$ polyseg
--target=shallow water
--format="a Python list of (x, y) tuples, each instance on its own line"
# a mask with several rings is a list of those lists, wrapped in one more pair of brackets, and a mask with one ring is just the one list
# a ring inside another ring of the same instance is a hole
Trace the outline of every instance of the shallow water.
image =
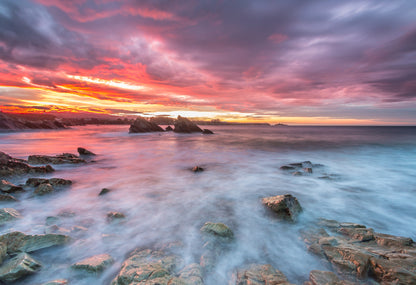
[[(180, 240), (184, 245), (180, 253), (187, 262), (199, 262), (200, 246), (199, 228), (207, 221), (226, 223), (235, 232), (236, 244), (223, 256), (207, 284), (226, 284), (232, 269), (248, 262), (270, 263), (283, 272), (291, 282), (300, 284), (307, 279), (310, 270), (326, 268), (319, 260), (308, 253), (299, 235), (299, 230), (320, 217), (364, 224), (380, 232), (416, 238), (416, 128), (408, 127), (275, 127), (253, 126), (210, 126), (215, 135), (162, 133), (142, 134), (127, 134), (128, 126), (84, 126), (66, 130), (36, 131), (0, 133), (0, 150), (18, 158), (26, 158), (31, 154), (46, 154), (53, 155), (65, 152), (76, 153), (77, 146), (82, 146), (96, 153), (95, 162), (84, 165), (55, 165), (56, 172), (44, 177), (58, 177), (73, 180), (73, 185), (67, 189), (48, 196), (35, 197), (25, 192), (18, 203), (2, 203), (0, 207), (14, 207), (25, 217), (12, 225), (14, 229), (34, 234), (44, 233), (46, 216), (55, 216), (64, 210), (76, 213), (73, 217), (61, 218), (64, 229), (79, 225), (89, 228), (86, 232), (67, 246), (35, 252), (34, 256), (44, 263), (43, 271), (24, 280), (22, 284), (36, 284), (55, 279), (67, 278), (75, 284), (108, 284), (117, 273), (128, 252), (138, 247), (144, 247)], [(282, 223), (270, 216), (260, 203), (262, 197), (290, 193), (299, 199), (304, 211), (297, 224)], [(108, 252), (117, 262), (98, 277), (86, 277), (68, 269), (68, 265), (87, 257)], [(306, 160), (324, 165), (308, 176), (296, 177), (278, 169), (282, 165)], [(106, 214), (110, 211), (120, 211), (127, 216), (125, 222), (113, 224), (106, 222)], [(196, 174), (188, 170), (197, 164), (207, 170)], [(110, 193), (99, 198), (98, 194), (103, 187), (113, 189)], [(9, 179), (16, 184), (24, 183), (27, 177)], [(13, 230), (6, 226), (0, 229), (3, 233)], [(333, 179), (319, 179), (324, 175), (330, 175)]]

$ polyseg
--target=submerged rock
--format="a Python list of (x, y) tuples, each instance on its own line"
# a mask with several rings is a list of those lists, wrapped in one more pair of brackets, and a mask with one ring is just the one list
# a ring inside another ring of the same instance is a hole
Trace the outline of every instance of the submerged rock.
[(54, 192), (54, 189), (52, 185), (48, 183), (45, 183), (41, 184), (35, 189), (34, 194), (42, 196), (40, 195), (43, 195), (48, 194)]
[(279, 195), (271, 197), (263, 198), (262, 201), (263, 204), (277, 214), (280, 218), (292, 221), (296, 221), (297, 217), (302, 211), (302, 209), (296, 197), (295, 197), (290, 194), (283, 195)]
[(193, 172), (200, 172), (204, 171), (204, 168), (203, 168), (199, 166), (194, 166), (192, 169)]
[(27, 235), (21, 232), (16, 231), (14, 232), (8, 233), (0, 236), (0, 243), (6, 244), (7, 248), (7, 252), (10, 254), (15, 254), (21, 252), (31, 252), (42, 249), (50, 247), (64, 244), (68, 242), (70, 238), (65, 235), (52, 234), (38, 235)]
[[(5, 176), (19, 175), (31, 173), (49, 173), (55, 170), (49, 165), (36, 167), (30, 166), (26, 160), (18, 159), (12, 157), (8, 155), (3, 152), (0, 152), (0, 176), (7, 177)], [(13, 191), (5, 189), (1, 191)]]
[(82, 147), (78, 147), (77, 150), (80, 156), (81, 155), (91, 155), (95, 156), (96, 154)]
[(9, 194), (0, 194), (0, 201), (16, 202), (18, 201), (15, 197)]
[(127, 217), (123, 214), (124, 213), (112, 211), (107, 213), (107, 221), (111, 222), (117, 220), (123, 219)]
[(101, 255), (96, 255), (85, 259), (76, 263), (71, 266), (74, 269), (86, 271), (92, 273), (100, 273), (103, 271), (112, 264), (114, 263), (114, 260), (110, 255), (106, 254), (99, 254)]
[(131, 124), (129, 129), (129, 133), (137, 133), (156, 132), (162, 132), (164, 131), (160, 126), (153, 122), (151, 122), (141, 117), (137, 117), (135, 121)]
[(21, 253), (16, 256), (8, 261), (0, 267), (0, 280), (4, 282), (12, 282), (34, 273), (40, 270), (41, 264), (28, 254), (26, 253)]
[(0, 225), (4, 224), (11, 221), (21, 218), (21, 217), (20, 213), (16, 210), (12, 208), (4, 208), (0, 209)]
[(12, 193), (22, 191), (24, 191), (22, 187), (21, 186), (17, 186), (13, 184), (6, 180), (1, 180), (0, 183), (0, 190), (7, 193)]
[(42, 155), (30, 155), (28, 158), (28, 162), (31, 164), (64, 164), (69, 163), (74, 164), (83, 163), (87, 162), (83, 159), (74, 154), (66, 153), (65, 153), (58, 155), (54, 156)]
[(278, 270), (274, 268), (269, 264), (253, 264), (248, 266), (248, 268), (244, 269), (240, 269), (235, 272), (232, 277), (229, 283), (230, 285), (233, 284), (239, 285), (246, 284), (260, 285), (262, 284), (266, 285), (270, 284), (279, 285), (279, 284), (286, 285), (290, 284), (284, 274)]
[(189, 133), (198, 132), (202, 133), (203, 131), (194, 123), (188, 119), (184, 117), (178, 116), (178, 117), (174, 124), (174, 129), (173, 131), (177, 133)]
[(26, 182), (25, 184), (28, 186), (36, 187), (42, 184), (49, 184), (53, 186), (64, 186), (71, 185), (73, 181), (60, 178), (53, 178), (49, 179), (41, 178), (29, 178)]
[(200, 230), (203, 234), (212, 236), (217, 237), (232, 239), (234, 235), (231, 229), (224, 224), (222, 223), (218, 223), (206, 222), (202, 227)]
[(111, 190), (107, 188), (104, 188), (100, 191), (99, 196), (104, 195), (110, 192), (111, 192)]

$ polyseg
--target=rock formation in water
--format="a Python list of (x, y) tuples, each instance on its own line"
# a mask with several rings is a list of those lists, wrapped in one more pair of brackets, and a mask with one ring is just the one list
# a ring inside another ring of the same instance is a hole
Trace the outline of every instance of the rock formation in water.
[(78, 147), (77, 152), (78, 150), (79, 155), (91, 155), (95, 156), (96, 154), (82, 147)]
[[(33, 129), (61, 129), (66, 128), (61, 122), (56, 119), (35, 119), (37, 120), (29, 119), (25, 119), (22, 114), (21, 118), (20, 116), (13, 114), (7, 114), (0, 111), (0, 130), (10, 130)], [(40, 116), (41, 118), (45, 116)]]
[(274, 212), (280, 218), (291, 221), (296, 221), (297, 217), (302, 211), (302, 209), (296, 197), (295, 197), (290, 194), (284, 195), (279, 195), (271, 197), (263, 198), (262, 201), (263, 204)]
[(32, 164), (57, 164), (74, 163), (72, 164), (80, 163), (84, 163), (87, 161), (74, 154), (68, 153), (64, 153), (62, 154), (53, 156), (43, 155), (30, 155), (28, 158), (28, 162)]
[(90, 257), (89, 257), (74, 264), (70, 267), (76, 270), (80, 270), (85, 271), (91, 273), (100, 273), (103, 271), (108, 267), (114, 263), (114, 259), (108, 254), (99, 254), (101, 255), (97, 255)]
[(137, 117), (135, 121), (131, 124), (129, 129), (129, 133), (137, 133), (156, 132), (164, 132), (164, 130), (154, 122), (151, 122), (141, 117)]
[[(34, 167), (29, 165), (28, 161), (21, 159), (17, 159), (10, 156), (0, 151), (0, 176), (4, 177), (8, 176), (25, 174), (40, 173), (50, 173), (54, 171), (54, 170), (50, 165)], [(2, 182), (2, 190), (4, 186)], [(38, 164), (44, 164), (43, 162)]]
[(200, 128), (194, 123), (188, 119), (184, 117), (178, 116), (178, 117), (174, 124), (174, 129), (173, 131), (177, 133), (189, 133), (198, 132), (202, 133), (204, 131)]

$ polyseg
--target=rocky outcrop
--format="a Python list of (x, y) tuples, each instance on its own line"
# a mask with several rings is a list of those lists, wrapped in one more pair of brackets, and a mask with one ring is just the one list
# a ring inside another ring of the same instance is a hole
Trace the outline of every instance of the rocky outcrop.
[(203, 129), (202, 133), (205, 134), (214, 134), (214, 132), (208, 129)]
[(63, 245), (69, 241), (69, 237), (64, 235), (51, 234), (39, 235), (27, 235), (21, 232), (16, 231), (14, 232), (8, 233), (0, 236), (0, 243), (4, 243), (7, 247), (7, 252), (10, 254), (15, 254), (21, 252), (31, 252), (50, 247), (59, 245)]
[(52, 178), (48, 179), (42, 178), (28, 178), (25, 184), (28, 186), (36, 187), (42, 184), (49, 184), (55, 187), (62, 186), (67, 186), (72, 184), (72, 182), (73, 181), (60, 178)]
[(16, 201), (18, 201), (15, 197), (9, 194), (0, 194), (0, 201), (18, 202)]
[(6, 177), (7, 176), (26, 174), (39, 173), (50, 173), (55, 170), (49, 165), (36, 167), (30, 166), (26, 160), (14, 158), (8, 155), (3, 152), (0, 152), (0, 176)]
[(235, 272), (232, 277), (229, 285), (236, 284), (234, 285), (250, 284), (254, 284), (258, 285), (262, 284), (267, 285), (265, 284), (284, 285), (290, 285), (285, 275), (281, 272), (268, 264), (253, 264), (244, 269), (240, 269)]
[(108, 267), (114, 263), (114, 259), (108, 254), (99, 254), (101, 255), (97, 255), (87, 258), (72, 265), (71, 268), (84, 271), (91, 273), (100, 273), (106, 269)]
[(131, 124), (129, 129), (129, 133), (137, 133), (156, 132), (162, 132), (164, 131), (160, 126), (153, 122), (151, 122), (141, 117), (137, 117), (137, 119)]
[(9, 260), (3, 265), (0, 268), (0, 280), (7, 283), (15, 281), (33, 273), (37, 272), (40, 268), (41, 264), (28, 254), (26, 253), (21, 253)]
[(48, 183), (42, 183), (35, 189), (34, 194), (37, 195), (41, 196), (44, 195), (54, 192), (54, 189), (52, 185)]
[(264, 205), (273, 211), (279, 218), (291, 221), (296, 221), (297, 217), (302, 211), (302, 209), (296, 197), (295, 197), (290, 194), (280, 195), (264, 198), (262, 200), (263, 205)]
[(25, 119), (23, 115), (9, 114), (4, 113), (0, 111), (0, 130), (10, 130), (33, 129), (60, 129), (67, 128), (59, 121), (51, 117), (47, 119), (41, 119), (46, 117), (44, 116), (39, 116), (39, 118), (27, 118)]
[(90, 155), (95, 156), (96, 154), (82, 147), (78, 147), (77, 150), (79, 154), (80, 155), (84, 155), (88, 156)]
[(174, 124), (174, 129), (173, 131), (177, 133), (190, 133), (197, 132), (201, 133), (204, 131), (200, 128), (194, 123), (188, 119), (184, 117), (178, 116), (178, 117)]
[(173, 128), (170, 126), (169, 126), (165, 128), (165, 131), (173, 131)]
[(74, 154), (68, 153), (64, 153), (59, 155), (54, 156), (42, 155), (30, 155), (28, 158), (28, 162), (31, 164), (38, 164), (36, 165), (43, 164), (63, 164), (70, 163), (74, 164), (83, 163), (87, 162), (83, 159)]
[(0, 209), (0, 225), (2, 225), (8, 222), (21, 218), (21, 217), (20, 213), (16, 210), (12, 208), (4, 208)]
[(314, 173), (313, 169), (316, 168), (320, 168), (324, 165), (318, 164), (314, 164), (309, 161), (303, 161), (305, 162), (292, 163), (285, 165), (281, 166), (280, 168), (281, 170), (290, 172), (292, 175), (296, 176), (300, 176)]
[[(318, 227), (303, 232), (302, 235), (309, 251), (321, 257), (329, 262), (337, 273), (348, 278), (356, 278), (362, 280), (366, 280), (369, 276), (384, 284), (416, 284), (416, 247), (413, 241), (409, 238), (400, 237), (378, 233), (373, 230), (362, 225), (351, 223), (342, 223), (332, 220), (322, 220), (318, 223)], [(334, 233), (332, 237), (329, 233)]]
[(305, 282), (304, 285), (353, 285), (357, 283), (355, 283), (345, 280), (341, 280), (337, 275), (332, 272), (328, 271), (324, 271), (314, 270), (310, 272), (309, 277), (309, 281)]
[(107, 188), (103, 188), (98, 195), (101, 196), (106, 194), (110, 192), (111, 192), (111, 190)]
[(22, 187), (21, 186), (17, 186), (13, 184), (6, 180), (1, 180), (0, 183), (0, 189), (2, 192), (11, 193), (22, 191), (24, 191)]
[(232, 231), (229, 227), (222, 223), (218, 223), (206, 222), (201, 228), (200, 230), (202, 234), (215, 237), (215, 238), (219, 237), (227, 239), (233, 239), (234, 235)]

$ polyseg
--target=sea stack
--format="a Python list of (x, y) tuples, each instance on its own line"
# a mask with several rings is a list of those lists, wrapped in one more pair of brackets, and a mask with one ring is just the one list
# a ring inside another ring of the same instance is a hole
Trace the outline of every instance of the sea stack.
[(149, 121), (141, 117), (139, 117), (130, 125), (129, 132), (130, 133), (137, 133), (156, 132), (162, 132), (164, 131), (160, 126), (155, 123)]
[(197, 132), (201, 133), (204, 131), (200, 128), (194, 123), (188, 119), (184, 117), (178, 116), (178, 117), (175, 123), (174, 124), (174, 129), (173, 131), (177, 133), (190, 133)]

